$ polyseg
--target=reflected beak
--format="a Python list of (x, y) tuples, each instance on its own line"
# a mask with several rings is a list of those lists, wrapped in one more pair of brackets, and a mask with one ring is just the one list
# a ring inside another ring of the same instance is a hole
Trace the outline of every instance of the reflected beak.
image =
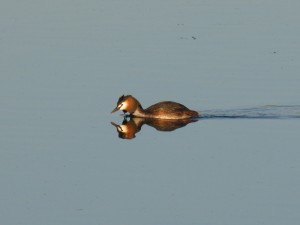
[(116, 127), (119, 132), (122, 132), (123, 130), (121, 126), (117, 124), (116, 124), (113, 122), (111, 122), (112, 125)]
[(110, 123), (117, 128), (119, 125), (113, 122)]
[(113, 109), (111, 113), (113, 113), (119, 110), (120, 107), (117, 106), (115, 109)]

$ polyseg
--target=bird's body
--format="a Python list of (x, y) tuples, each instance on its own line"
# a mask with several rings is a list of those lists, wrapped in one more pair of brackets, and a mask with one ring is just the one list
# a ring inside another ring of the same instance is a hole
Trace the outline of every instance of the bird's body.
[(130, 95), (124, 96), (124, 95), (120, 97), (118, 101), (117, 106), (112, 112), (112, 113), (118, 110), (122, 110), (125, 112), (129, 112), (131, 116), (136, 117), (148, 118), (161, 119), (182, 119), (198, 117), (199, 113), (195, 111), (189, 109), (183, 105), (182, 104), (170, 101), (165, 101), (157, 103), (145, 109), (143, 109), (141, 105), (137, 99)]

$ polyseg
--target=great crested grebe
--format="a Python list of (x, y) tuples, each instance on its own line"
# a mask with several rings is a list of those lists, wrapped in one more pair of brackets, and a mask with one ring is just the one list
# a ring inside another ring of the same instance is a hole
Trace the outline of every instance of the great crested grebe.
[(124, 95), (119, 98), (116, 108), (110, 113), (113, 113), (121, 109), (124, 113), (129, 112), (130, 116), (137, 117), (147, 118), (162, 119), (183, 119), (197, 117), (199, 116), (199, 113), (195, 111), (189, 109), (183, 105), (175, 102), (169, 101), (165, 101), (157, 103), (151, 106), (146, 109), (143, 109), (141, 105), (137, 99), (130, 95), (124, 96)]

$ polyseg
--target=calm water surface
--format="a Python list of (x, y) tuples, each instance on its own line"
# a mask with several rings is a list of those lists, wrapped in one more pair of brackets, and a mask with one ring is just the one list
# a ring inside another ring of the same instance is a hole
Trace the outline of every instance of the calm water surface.
[[(68, 224), (115, 225), (184, 225), (296, 224), (300, 219), (300, 150), (300, 121), (299, 117), (300, 93), (300, 48), (299, 1), (237, 1), (147, 1), (60, 1), (42, 2), (17, 0), (1, 3), (0, 12), (0, 194), (0, 223), (8, 225), (64, 225)], [(120, 139), (116, 128), (110, 123), (123, 124), (123, 117), (119, 114), (110, 114), (121, 94), (131, 94), (138, 98), (144, 107), (162, 100), (174, 100), (203, 113), (203, 117), (171, 132), (158, 131), (156, 126), (144, 124), (131, 140)]]

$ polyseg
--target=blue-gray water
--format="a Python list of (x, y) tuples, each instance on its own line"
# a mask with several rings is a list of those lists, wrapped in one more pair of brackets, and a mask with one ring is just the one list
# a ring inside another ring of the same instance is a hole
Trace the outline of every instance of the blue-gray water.
[[(0, 3), (0, 201), (0, 224), (13, 225), (64, 225), (68, 224), (115, 225), (184, 225), (296, 224), (300, 219), (300, 150), (300, 121), (299, 117), (300, 91), (300, 28), (299, 1), (259, 1), (221, 0), (161, 1), (120, 0), (82, 1), (32, 1), (13, 0)], [(133, 94), (145, 107), (162, 100), (176, 101), (202, 113), (203, 117), (198, 120), (172, 132), (161, 132), (145, 124), (132, 140), (121, 139), (112, 123), (121, 124), (124, 118), (118, 114), (110, 114), (121, 94)]]
[(199, 119), (211, 119), (215, 118), (224, 119), (276, 119), (300, 119), (300, 106), (298, 105), (269, 105), (267, 106), (254, 107), (250, 108), (235, 109), (225, 110), (227, 109), (217, 110), (204, 110), (200, 112), (201, 116), (200, 115)]

